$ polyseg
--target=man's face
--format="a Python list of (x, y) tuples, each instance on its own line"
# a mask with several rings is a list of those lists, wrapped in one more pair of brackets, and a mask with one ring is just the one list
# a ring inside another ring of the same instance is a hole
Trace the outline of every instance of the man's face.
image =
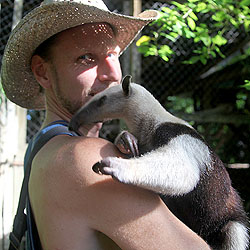
[(118, 46), (113, 32), (110, 26), (104, 23), (96, 23), (94, 24), (87, 24), (75, 27), (60, 33), (57, 38), (56, 43), (51, 50), (50, 73), (50, 77), (52, 81), (52, 86), (54, 94), (60, 104), (72, 114), (74, 113), (95, 94), (109, 87), (120, 83), (121, 79), (121, 72), (119, 60), (118, 58), (120, 50)]

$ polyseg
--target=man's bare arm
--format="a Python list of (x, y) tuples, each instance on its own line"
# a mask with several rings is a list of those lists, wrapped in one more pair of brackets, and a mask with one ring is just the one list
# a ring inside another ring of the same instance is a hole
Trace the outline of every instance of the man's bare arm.
[[(122, 156), (117, 150), (114, 145), (104, 140), (97, 138), (69, 138), (62, 136), (56, 139), (47, 146), (47, 151), (53, 150), (57, 145), (61, 145), (56, 153), (56, 157), (52, 160), (51, 165), (46, 182), (51, 194), (62, 209), (67, 210), (69, 214), (76, 214), (86, 222), (89, 228), (102, 232), (118, 244), (121, 249), (193, 249), (209, 249), (206, 243), (173, 215), (157, 195), (149, 191), (120, 183), (107, 176), (102, 176), (98, 175), (92, 171), (92, 166), (98, 161), (108, 156)], [(57, 181), (54, 180), (56, 175)]]

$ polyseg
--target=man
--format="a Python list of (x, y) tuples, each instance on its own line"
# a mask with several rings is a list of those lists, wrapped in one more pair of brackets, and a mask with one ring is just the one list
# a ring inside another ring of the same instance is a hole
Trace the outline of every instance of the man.
[[(33, 161), (29, 184), (29, 197), (41, 244), (43, 250), (58, 249), (62, 250), (95, 249), (209, 249), (206, 243), (176, 218), (171, 213), (158, 196), (148, 191), (120, 183), (107, 176), (99, 176), (92, 171), (92, 166), (98, 161), (107, 156), (117, 156), (124, 157), (113, 144), (97, 137), (102, 124), (95, 124), (90, 127), (81, 127), (82, 136), (75, 136), (59, 135), (50, 140), (37, 154)], [(119, 56), (132, 41), (144, 25), (155, 18), (155, 12), (146, 12), (137, 18), (114, 14), (108, 11), (101, 0), (93, 1), (77, 0), (73, 1), (51, 0), (31, 12), (14, 30), (6, 47), (1, 74), (3, 87), (8, 98), (19, 105), (27, 108), (36, 109), (44, 108), (46, 103), (46, 116), (43, 127), (58, 120), (69, 121), (76, 110), (80, 107), (97, 93), (107, 88), (120, 83), (122, 77), (119, 61)]]

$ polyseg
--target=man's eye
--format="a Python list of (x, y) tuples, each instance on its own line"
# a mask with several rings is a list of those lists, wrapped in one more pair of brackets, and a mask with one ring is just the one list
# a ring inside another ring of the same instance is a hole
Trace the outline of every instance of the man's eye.
[(86, 54), (81, 56), (77, 59), (82, 63), (90, 63), (94, 62), (94, 60), (93, 56), (90, 55), (90, 54)]
[(113, 53), (108, 53), (108, 57), (113, 58), (117, 57), (117, 53), (113, 52), (115, 53), (111, 52)]

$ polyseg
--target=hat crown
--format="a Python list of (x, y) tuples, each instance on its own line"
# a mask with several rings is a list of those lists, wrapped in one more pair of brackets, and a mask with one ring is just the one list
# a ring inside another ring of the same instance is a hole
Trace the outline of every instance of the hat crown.
[(47, 5), (55, 3), (66, 2), (71, 2), (87, 5), (96, 7), (100, 9), (108, 11), (108, 9), (104, 2), (101, 0), (45, 0), (40, 4), (43, 5)]

